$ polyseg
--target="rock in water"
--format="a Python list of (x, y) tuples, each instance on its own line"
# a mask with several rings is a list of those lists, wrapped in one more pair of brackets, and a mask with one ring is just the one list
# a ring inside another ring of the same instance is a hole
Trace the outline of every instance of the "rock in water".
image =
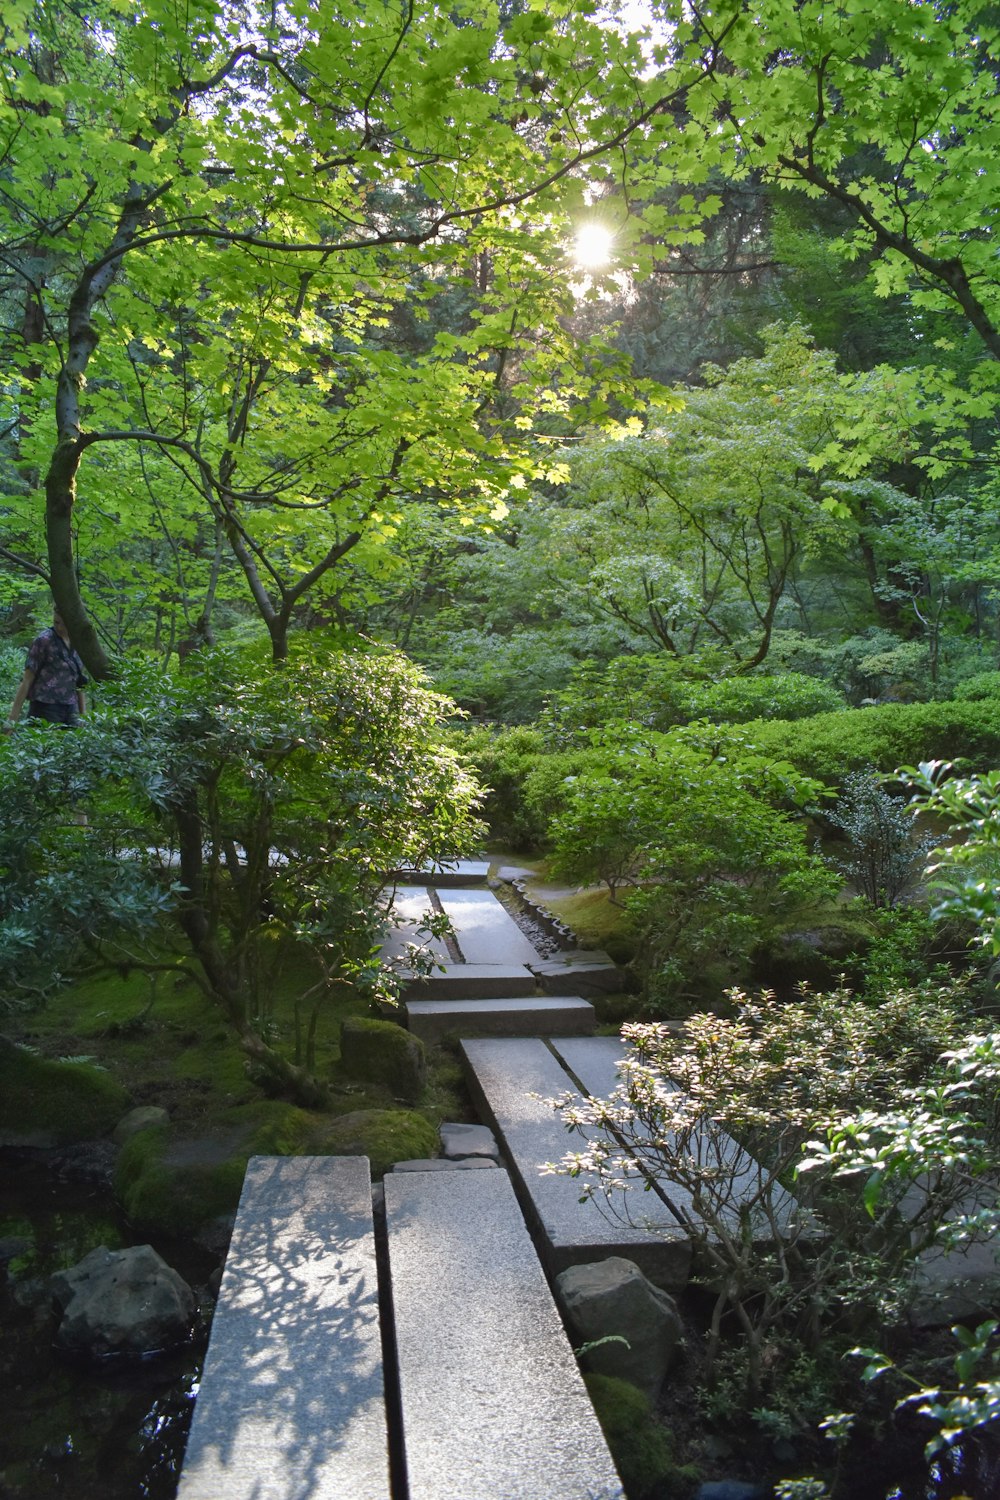
[(74, 1267), (53, 1277), (50, 1284), (53, 1300), (63, 1315), (56, 1337), (57, 1346), (66, 1351), (98, 1358), (113, 1355), (140, 1356), (178, 1345), (189, 1335), (196, 1311), (195, 1297), (188, 1285), (148, 1244), (114, 1252), (99, 1246)]

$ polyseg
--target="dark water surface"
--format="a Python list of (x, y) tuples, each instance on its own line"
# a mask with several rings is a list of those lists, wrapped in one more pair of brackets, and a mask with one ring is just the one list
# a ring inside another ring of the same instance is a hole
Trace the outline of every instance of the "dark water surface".
[[(109, 1191), (83, 1183), (62, 1181), (38, 1162), (0, 1157), (0, 1242), (4, 1242), (5, 1275), (0, 1267), (0, 1390), (4, 1395), (0, 1425), (0, 1500), (47, 1500), (56, 1495), (72, 1500), (173, 1500), (205, 1345), (203, 1335), (182, 1350), (126, 1364), (74, 1365), (52, 1348), (56, 1322), (43, 1291), (46, 1279), (101, 1245), (113, 1250), (149, 1240), (132, 1232), (116, 1210)], [(218, 1262), (189, 1245), (157, 1242), (156, 1250), (199, 1292)]]

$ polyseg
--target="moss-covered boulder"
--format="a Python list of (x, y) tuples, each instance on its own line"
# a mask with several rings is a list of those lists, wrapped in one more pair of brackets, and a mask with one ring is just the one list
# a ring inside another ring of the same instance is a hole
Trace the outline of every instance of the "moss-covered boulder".
[(688, 1496), (700, 1476), (695, 1465), (677, 1465), (670, 1433), (656, 1420), (648, 1397), (629, 1382), (610, 1376), (590, 1374), (583, 1378), (629, 1500), (665, 1500), (669, 1497)]
[(249, 1155), (246, 1149), (223, 1153), (209, 1143), (174, 1141), (167, 1128), (145, 1130), (131, 1139), (122, 1149), (115, 1171), (115, 1191), (129, 1220), (142, 1230), (175, 1236), (192, 1233), (213, 1218), (236, 1211)]
[(410, 1103), (418, 1103), (426, 1086), (427, 1072), (425, 1049), (422, 1041), (392, 1021), (355, 1017), (344, 1021), (341, 1028), (341, 1066), (347, 1074), (360, 1080), (384, 1085), (395, 1097)]
[(358, 1110), (342, 1116), (332, 1122), (325, 1132), (320, 1150), (333, 1155), (361, 1155), (369, 1158), (373, 1177), (379, 1178), (397, 1161), (435, 1156), (439, 1145), (436, 1130), (420, 1114), (405, 1110)]
[(47, 1147), (107, 1136), (128, 1109), (130, 1101), (125, 1091), (108, 1073), (85, 1062), (58, 1062), (45, 1059), (0, 1038), (0, 1141)]
[(325, 1119), (281, 1101), (263, 1100), (229, 1111), (218, 1119), (212, 1131), (201, 1136), (184, 1136), (165, 1128), (150, 1128), (130, 1138), (124, 1146), (116, 1167), (115, 1187), (120, 1201), (130, 1220), (142, 1229), (175, 1235), (194, 1231), (209, 1220), (233, 1213), (237, 1208), (248, 1159), (253, 1155), (280, 1156), (321, 1153)]

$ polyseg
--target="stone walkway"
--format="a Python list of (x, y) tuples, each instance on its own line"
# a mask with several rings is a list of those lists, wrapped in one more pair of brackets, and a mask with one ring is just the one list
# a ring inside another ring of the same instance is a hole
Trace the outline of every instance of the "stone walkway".
[[(382, 946), (384, 957), (398, 961), (405, 956), (407, 944), (420, 943), (433, 961), (433, 971), (427, 976), (404, 972), (403, 1000), (409, 1029), (426, 1041), (439, 1041), (447, 1035), (546, 1036), (590, 1035), (595, 1027), (593, 996), (621, 988), (625, 977), (604, 953), (571, 951), (547, 956), (542, 954), (486, 884), (491, 869), (488, 860), (460, 862), (444, 876), (431, 872), (426, 885), (416, 884), (414, 872), (401, 872), (399, 878), (415, 882), (397, 885), (394, 902), (397, 923)], [(454, 936), (452, 945), (418, 931), (423, 915), (437, 908), (449, 916)], [(515, 872), (503, 870), (506, 880)]]

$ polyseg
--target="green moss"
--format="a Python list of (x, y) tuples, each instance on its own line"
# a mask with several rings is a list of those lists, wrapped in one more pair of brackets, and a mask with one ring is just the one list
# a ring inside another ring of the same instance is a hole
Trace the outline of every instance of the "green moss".
[(700, 1474), (694, 1465), (677, 1465), (671, 1435), (655, 1418), (649, 1401), (644, 1393), (624, 1380), (596, 1374), (584, 1376), (587, 1388), (629, 1500), (666, 1500), (670, 1497), (689, 1494), (693, 1483), (697, 1482)]
[(142, 1131), (125, 1145), (117, 1163), (115, 1179), (116, 1192), (129, 1220), (143, 1229), (175, 1236), (192, 1232), (208, 1220), (234, 1211), (238, 1203), (247, 1161), (247, 1151), (241, 1151), (221, 1160), (186, 1159), (176, 1143), (172, 1143), (168, 1129)]
[(373, 1177), (379, 1178), (397, 1161), (435, 1156), (439, 1143), (436, 1129), (421, 1115), (408, 1110), (357, 1110), (332, 1121), (324, 1132), (322, 1150), (333, 1155), (361, 1155), (369, 1157)]
[(419, 1102), (426, 1086), (427, 1070), (425, 1051), (422, 1041), (394, 1022), (361, 1017), (350, 1017), (341, 1026), (341, 1062), (344, 1073), (361, 1080), (383, 1084), (394, 1097), (413, 1103)]
[(267, 1155), (290, 1156), (302, 1154), (311, 1154), (322, 1134), (323, 1123), (320, 1117), (280, 1101), (263, 1101), (251, 1110), (242, 1112), (244, 1119), (248, 1113), (259, 1118), (260, 1122), (250, 1139), (249, 1155)]
[(0, 1129), (24, 1137), (37, 1135), (61, 1144), (102, 1136), (108, 1133), (129, 1108), (129, 1099), (124, 1089), (108, 1074), (86, 1063), (61, 1063), (40, 1058), (0, 1039)]

